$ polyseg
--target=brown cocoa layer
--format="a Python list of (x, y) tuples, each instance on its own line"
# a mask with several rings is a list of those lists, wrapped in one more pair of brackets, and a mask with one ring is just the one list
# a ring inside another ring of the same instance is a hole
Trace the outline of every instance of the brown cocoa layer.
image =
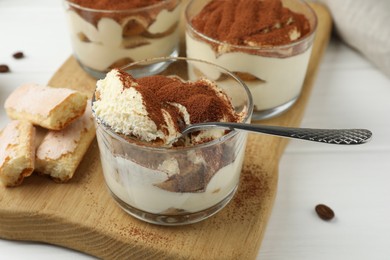
[(104, 10), (127, 10), (136, 8), (140, 8), (156, 4), (165, 1), (163, 0), (109, 0), (98, 0), (100, 1), (92, 0), (71, 0), (70, 2), (74, 3), (80, 6), (93, 9)]
[[(158, 13), (164, 9), (171, 11), (179, 4), (179, 0), (133, 0), (129, 1), (123, 0), (102, 0), (98, 1), (92, 0), (69, 0), (69, 2), (77, 5), (83, 8), (78, 8), (74, 6), (70, 5), (70, 9), (76, 12), (88, 22), (96, 26), (99, 20), (103, 18), (109, 18), (116, 21), (126, 28), (126, 32), (130, 35), (141, 30), (140, 34), (151, 24), (153, 23)], [(129, 18), (134, 17), (138, 20), (129, 19)], [(139, 11), (135, 12), (135, 9), (140, 9)], [(152, 8), (155, 4), (157, 8)], [(145, 7), (151, 7), (150, 9)], [(157, 4), (161, 3), (161, 5)], [(88, 9), (81, 9), (86, 8)]]
[[(155, 122), (157, 127), (163, 131), (167, 131), (162, 111), (163, 110), (167, 111), (174, 120), (175, 128), (178, 130), (183, 126), (184, 118), (173, 104), (180, 104), (186, 107), (188, 113), (192, 124), (196, 123), (205, 122), (220, 121), (225, 118), (229, 121), (236, 122), (238, 118), (230, 104), (220, 97), (209, 81), (200, 80), (193, 82), (187, 82), (175, 77), (168, 77), (159, 75), (151, 76), (135, 79), (126, 72), (119, 70), (120, 79), (123, 83), (124, 87), (135, 87), (138, 92), (142, 95), (144, 104), (151, 119)], [(134, 86), (133, 82), (138, 83), (138, 86)]]

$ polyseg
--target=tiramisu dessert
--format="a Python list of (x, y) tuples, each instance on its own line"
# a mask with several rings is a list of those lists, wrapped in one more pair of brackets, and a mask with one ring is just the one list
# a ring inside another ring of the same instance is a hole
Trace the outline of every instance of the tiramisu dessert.
[(98, 81), (92, 108), (97, 124), (97, 135), (105, 180), (111, 192), (125, 209), (134, 208), (141, 212), (169, 216), (184, 215), (208, 209), (216, 205), (234, 193), (237, 186), (244, 156), (246, 134), (221, 129), (201, 130), (182, 137), (180, 129), (189, 124), (212, 121), (247, 122), (248, 116), (248, 108), (237, 113), (226, 93), (213, 82), (207, 79), (201, 79), (194, 81), (186, 81), (176, 76), (155, 75), (136, 79), (122, 70), (114, 69), (107, 74), (106, 78)]
[(154, 57), (177, 55), (179, 44), (179, 21), (181, 12), (181, 8), (180, 0), (137, 0), (127, 1), (105, 0), (93, 1), (95, 0), (66, 0), (66, 11), (70, 27), (71, 39), (75, 56), (83, 67), (94, 76), (104, 76), (111, 68), (120, 67), (133, 61)]
[[(309, 6), (302, 1), (296, 0), (212, 0), (203, 5), (200, 1), (194, 0), (187, 6), (186, 13), (187, 24), (186, 39), (187, 56), (209, 61), (222, 66), (232, 71), (246, 83), (251, 91), (254, 102), (254, 112), (253, 119), (261, 119), (275, 115), (285, 110), (293, 104), (300, 94), (309, 61), (316, 23), (316, 16)], [(207, 75), (207, 71), (199, 69), (201, 73)]]

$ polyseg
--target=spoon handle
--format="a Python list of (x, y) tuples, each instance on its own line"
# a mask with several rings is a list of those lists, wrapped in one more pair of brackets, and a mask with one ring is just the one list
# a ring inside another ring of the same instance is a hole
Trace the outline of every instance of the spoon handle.
[(203, 123), (194, 125), (194, 129), (189, 126), (186, 128), (185, 132), (190, 132), (200, 130), (199, 128), (218, 127), (222, 127), (231, 129), (242, 130), (286, 137), (311, 141), (331, 144), (348, 145), (363, 144), (370, 140), (372, 135), (371, 131), (364, 129), (324, 129), (302, 128), (285, 127), (277, 126), (259, 125), (253, 124), (233, 123), (235, 124), (220, 122), (215, 123)]

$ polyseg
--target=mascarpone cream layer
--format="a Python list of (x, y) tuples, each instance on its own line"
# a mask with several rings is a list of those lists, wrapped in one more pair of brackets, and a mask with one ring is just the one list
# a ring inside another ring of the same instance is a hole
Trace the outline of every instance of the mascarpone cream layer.
[[(115, 62), (124, 58), (129, 58), (135, 61), (153, 57), (168, 56), (174, 52), (177, 47), (179, 38), (179, 27), (177, 26), (181, 11), (180, 3), (173, 11), (163, 10), (158, 14), (153, 24), (148, 27), (148, 32), (153, 34), (164, 33), (176, 25), (176, 29), (171, 33), (162, 38), (147, 38), (140, 36), (135, 36), (125, 40), (122, 35), (123, 30), (122, 25), (110, 18), (104, 18), (100, 19), (96, 27), (84, 19), (74, 11), (68, 9), (67, 14), (70, 27), (71, 40), (75, 54), (81, 63), (95, 70), (104, 71)], [(79, 33), (82, 33), (89, 39), (88, 43), (79, 39)], [(135, 46), (130, 48), (124, 46)]]
[[(171, 174), (178, 174), (179, 170), (177, 161), (173, 158), (162, 163), (159, 168), (155, 170), (144, 167), (128, 159), (114, 156), (107, 150), (101, 149), (101, 155), (103, 171), (107, 185), (113, 194), (126, 203), (138, 209), (148, 212), (156, 214), (162, 213), (170, 209), (181, 209), (190, 212), (195, 212), (203, 210), (213, 206), (217, 204), (228, 196), (237, 187), (243, 161), (245, 147), (241, 147), (236, 158), (233, 162), (218, 170), (208, 184), (204, 192), (195, 193), (189, 192), (171, 192), (160, 188), (154, 185), (166, 181)], [(203, 158), (193, 158), (194, 163), (200, 163), (204, 161)]]
[[(297, 55), (284, 58), (271, 57), (267, 57), (240, 52), (229, 52), (217, 55), (211, 45), (199, 40), (195, 39), (186, 32), (186, 42), (187, 56), (191, 58), (195, 58), (208, 61), (219, 65), (233, 72), (244, 72), (253, 75), (262, 80), (252, 81), (245, 81), (251, 92), (256, 110), (264, 110), (276, 107), (286, 103), (298, 96), (301, 90), (305, 76), (311, 52), (311, 47), (304, 52)], [(197, 68), (208, 77), (215, 80), (219, 78), (219, 73), (210, 74), (210, 71), (201, 67)], [(224, 81), (218, 81), (218, 85), (222, 85)]]

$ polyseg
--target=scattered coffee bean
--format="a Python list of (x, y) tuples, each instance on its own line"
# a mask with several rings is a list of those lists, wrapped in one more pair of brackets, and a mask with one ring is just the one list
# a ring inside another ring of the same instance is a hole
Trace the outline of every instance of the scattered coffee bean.
[(22, 52), (17, 52), (13, 54), (13, 56), (15, 59), (19, 59), (24, 58), (24, 53)]
[(0, 73), (6, 73), (10, 71), (9, 67), (7, 65), (3, 64), (1, 64), (0, 67)]
[(322, 219), (328, 221), (334, 218), (335, 215), (333, 210), (329, 207), (323, 204), (318, 204), (315, 208), (315, 210), (318, 216)]

